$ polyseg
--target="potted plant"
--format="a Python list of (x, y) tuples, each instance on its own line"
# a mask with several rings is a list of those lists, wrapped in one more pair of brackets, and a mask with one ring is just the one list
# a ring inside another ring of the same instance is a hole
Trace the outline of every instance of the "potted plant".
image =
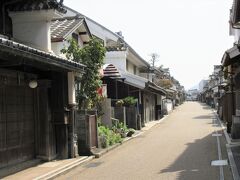
[(131, 137), (135, 132), (135, 130), (131, 128), (130, 128), (127, 133), (127, 137)]

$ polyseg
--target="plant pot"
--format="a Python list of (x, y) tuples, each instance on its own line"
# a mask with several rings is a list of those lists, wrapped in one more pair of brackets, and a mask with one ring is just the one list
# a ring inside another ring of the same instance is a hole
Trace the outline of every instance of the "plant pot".
[(127, 137), (131, 137), (134, 133), (134, 131), (130, 131), (127, 133)]

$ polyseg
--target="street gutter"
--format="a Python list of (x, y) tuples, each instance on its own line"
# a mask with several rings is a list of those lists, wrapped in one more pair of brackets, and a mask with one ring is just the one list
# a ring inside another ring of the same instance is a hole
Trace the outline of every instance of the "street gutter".
[(119, 143), (105, 149), (98, 149), (94, 151), (93, 149), (92, 151), (93, 155), (85, 158), (77, 159), (74, 161), (65, 165), (65, 166), (59, 168), (42, 175), (35, 178), (33, 179), (36, 180), (48, 180), (53, 179), (64, 174), (65, 174), (78, 166), (88, 162), (94, 159), (95, 158), (99, 158), (108, 152), (114, 149), (115, 149), (124, 143), (139, 136), (143, 134), (150, 129), (158, 124), (162, 123), (168, 116), (169, 115), (165, 115), (162, 119), (155, 121), (152, 122), (153, 124), (149, 126), (143, 127), (142, 130), (138, 131), (130, 137), (125, 138), (122, 143)]
[(231, 145), (231, 139), (228, 134), (226, 130), (226, 128), (224, 124), (222, 123), (217, 114), (216, 111), (213, 110), (215, 116), (221, 126), (222, 130), (223, 130), (224, 134), (225, 137), (227, 142), (226, 147), (229, 160), (232, 173), (233, 177), (234, 180), (240, 180), (240, 178), (237, 168), (233, 155), (230, 145)]
[(165, 115), (164, 117), (159, 120), (155, 121), (153, 122), (155, 122), (152, 126), (148, 127), (143, 127), (142, 130), (138, 131), (131, 136), (133, 137), (128, 137), (124, 139), (122, 143), (118, 143), (114, 145), (104, 149), (98, 149), (92, 150), (92, 152), (95, 157), (95, 158), (99, 158), (101, 157), (108, 152), (114, 149), (115, 149), (124, 143), (129, 141), (130, 140), (142, 135), (143, 134), (147, 131), (149, 130), (158, 124), (162, 123), (168, 116), (169, 115)]

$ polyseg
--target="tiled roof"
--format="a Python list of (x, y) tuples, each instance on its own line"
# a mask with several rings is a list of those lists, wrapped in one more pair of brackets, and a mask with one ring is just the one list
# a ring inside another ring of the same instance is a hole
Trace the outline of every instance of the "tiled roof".
[(79, 63), (57, 56), (53, 54), (49, 53), (33, 48), (14, 41), (10, 40), (0, 37), (0, 51), (4, 48), (2, 47), (6, 47), (15, 51), (21, 53), (19, 54), (24, 55), (26, 52), (29, 56), (30, 55), (33, 57), (41, 57), (41, 62), (44, 63), (51, 64), (60, 67), (64, 69), (75, 70), (83, 70), (85, 66)]
[(62, 40), (68, 35), (72, 32), (76, 30), (84, 21), (84, 18), (73, 16), (75, 17), (70, 17), (57, 19), (53, 20), (51, 24), (51, 40), (54, 41), (60, 41)]
[(234, 45), (234, 46), (226, 51), (225, 52), (222, 58), (222, 61), (221, 62), (224, 67), (225, 65), (225, 67), (230, 65), (238, 61), (238, 59), (240, 55), (240, 47), (238, 45)]
[(159, 86), (152, 82), (148, 81), (146, 84), (146, 85), (145, 89), (148, 90), (153, 91), (151, 92), (156, 92), (157, 94), (166, 95), (167, 93), (165, 89)]
[(105, 64), (103, 67), (103, 75), (104, 77), (113, 78), (121, 78), (121, 75), (117, 68), (112, 64)]
[(55, 9), (62, 13), (66, 13), (67, 11), (63, 6), (63, 5), (60, 1), (60, 3), (55, 0), (22, 0), (22, 1), (11, 4), (12, 5), (7, 8), (11, 11), (25, 11), (42, 10)]

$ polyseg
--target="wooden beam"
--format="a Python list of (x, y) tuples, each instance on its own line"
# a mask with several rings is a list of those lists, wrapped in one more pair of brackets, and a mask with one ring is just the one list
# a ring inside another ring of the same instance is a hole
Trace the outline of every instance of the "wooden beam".
[(23, 64), (22, 62), (9, 62), (5, 61), (1, 62), (0, 60), (0, 67), (12, 67), (19, 66)]
[(88, 35), (88, 33), (86, 32), (79, 32), (79, 35)]

